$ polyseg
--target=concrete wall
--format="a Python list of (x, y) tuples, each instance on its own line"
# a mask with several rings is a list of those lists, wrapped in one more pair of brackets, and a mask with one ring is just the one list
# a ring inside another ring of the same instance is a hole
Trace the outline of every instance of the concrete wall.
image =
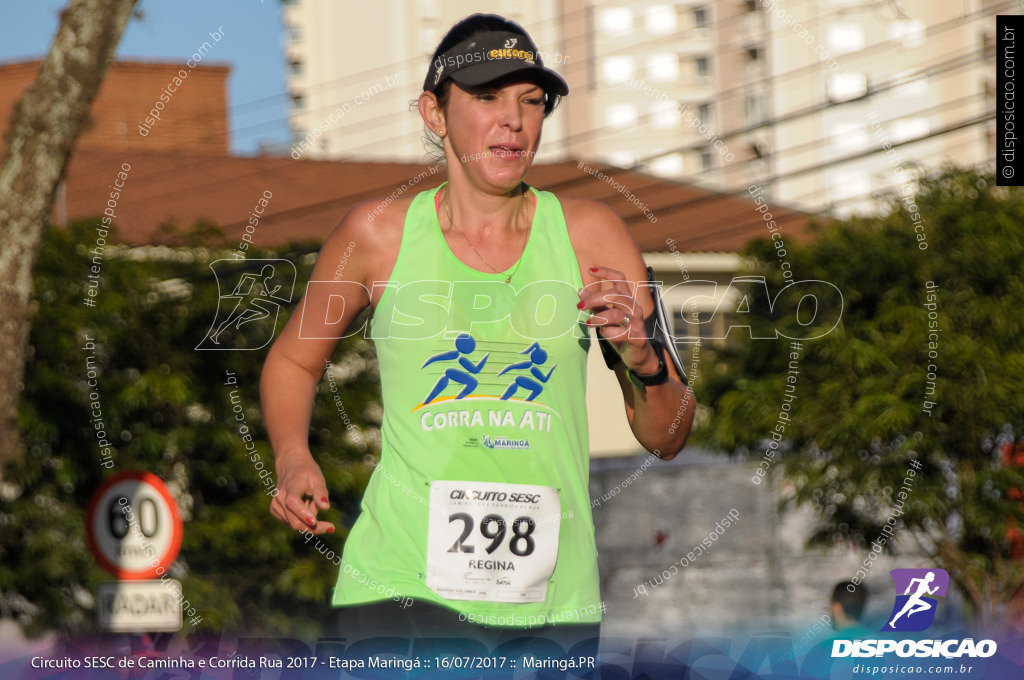
[[(751, 482), (756, 463), (734, 461), (688, 448), (674, 462), (655, 461), (643, 470), (645, 456), (597, 460), (592, 463), (591, 486), (604, 600), (607, 606), (603, 635), (644, 636), (730, 634), (781, 631), (798, 632), (827, 614), (831, 591), (837, 582), (852, 579), (869, 553), (860, 548), (807, 549), (804, 545), (815, 523), (811, 508), (779, 511), (779, 502), (788, 489), (774, 469), (760, 486)], [(867, 618), (880, 620), (890, 612), (894, 596), (890, 568), (932, 566), (902, 540), (900, 557), (881, 556), (874, 560), (866, 580), (869, 594)], [(690, 562), (687, 554), (715, 531), (711, 548)], [(722, 523), (733, 509), (740, 519), (727, 528)], [(664, 572), (676, 564), (677, 573)]]

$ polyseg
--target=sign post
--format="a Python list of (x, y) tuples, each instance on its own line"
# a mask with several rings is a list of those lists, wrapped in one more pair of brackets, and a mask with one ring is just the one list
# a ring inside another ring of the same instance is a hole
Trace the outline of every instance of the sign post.
[(100, 628), (121, 632), (178, 631), (182, 626), (181, 583), (165, 577), (167, 570), (179, 554), (183, 532), (183, 525), (176, 503), (162, 480), (152, 473), (140, 471), (125, 471), (106, 479), (93, 496), (87, 509), (86, 532), (90, 548), (99, 565), (116, 577), (118, 581), (99, 584), (97, 595), (97, 615)]

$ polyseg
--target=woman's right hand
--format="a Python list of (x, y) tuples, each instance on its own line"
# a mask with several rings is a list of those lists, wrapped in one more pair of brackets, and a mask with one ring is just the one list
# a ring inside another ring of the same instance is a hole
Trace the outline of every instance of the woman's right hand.
[(320, 468), (316, 463), (309, 451), (298, 451), (276, 457), (277, 486), (279, 493), (271, 500), (270, 510), (272, 515), (297, 531), (307, 531), (316, 534), (331, 533), (335, 531), (334, 525), (329, 522), (317, 520), (316, 516), (319, 510), (325, 510), (330, 507), (326, 483)]

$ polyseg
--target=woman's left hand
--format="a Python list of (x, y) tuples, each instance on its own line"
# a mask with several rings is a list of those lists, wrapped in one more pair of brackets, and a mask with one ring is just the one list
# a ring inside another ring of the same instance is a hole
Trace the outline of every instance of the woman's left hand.
[(580, 309), (590, 310), (593, 315), (587, 322), (588, 327), (595, 327), (600, 336), (606, 338), (620, 355), (626, 367), (638, 374), (654, 374), (658, 369), (659, 363), (653, 347), (648, 341), (644, 323), (646, 312), (637, 300), (634, 287), (639, 282), (629, 282), (623, 272), (607, 267), (590, 267), (590, 273), (598, 281), (585, 287), (580, 293)]

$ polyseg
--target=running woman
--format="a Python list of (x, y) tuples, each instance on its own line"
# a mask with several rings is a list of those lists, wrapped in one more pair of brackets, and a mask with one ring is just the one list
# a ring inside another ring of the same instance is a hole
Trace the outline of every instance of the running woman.
[[(387, 203), (372, 200), (352, 207), (323, 245), (312, 279), (327, 282), (338, 261), (354, 242), (345, 284), (312, 287), (270, 351), (262, 375), (262, 404), (276, 462), (278, 494), (271, 503), (271, 514), (296, 530), (325, 534), (336, 529), (317, 515), (330, 507), (325, 481), (306, 441), (314, 396), (326, 362), (357, 313), (370, 305), (384, 405), (381, 457), (365, 491), (361, 513), (346, 540), (333, 601), (350, 633), (411, 631), (414, 635), (442, 634), (463, 625), (481, 633), (526, 630), (530, 635), (567, 633), (578, 640), (596, 636), (602, 609), (588, 483), (588, 431), (585, 406), (586, 362), (590, 330), (596, 328), (608, 364), (616, 373), (630, 427), (643, 448), (669, 460), (683, 447), (692, 422), (694, 401), (663, 345), (648, 338), (653, 305), (643, 258), (621, 219), (602, 203), (560, 198), (523, 182), (537, 153), (543, 122), (569, 90), (563, 78), (543, 65), (538, 49), (522, 27), (495, 15), (474, 15), (454, 25), (438, 46), (429, 65), (417, 107), (430, 137), (443, 149), (448, 180), (439, 187)], [(345, 301), (340, 321), (300, 338), (300, 320), (325, 319), (340, 295)], [(682, 426), (669, 427), (680, 412), (684, 414)]]

